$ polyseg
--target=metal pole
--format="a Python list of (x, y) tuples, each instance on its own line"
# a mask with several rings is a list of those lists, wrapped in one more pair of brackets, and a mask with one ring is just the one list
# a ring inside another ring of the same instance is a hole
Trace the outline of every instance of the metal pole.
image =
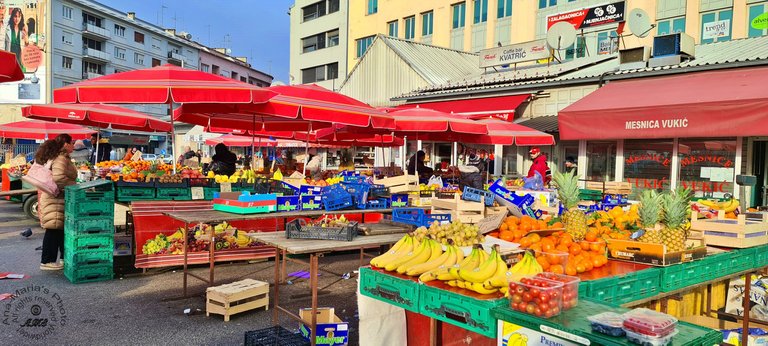
[(173, 173), (176, 174), (177, 166), (176, 162), (177, 158), (175, 148), (175, 131), (173, 103), (172, 99), (169, 96), (169, 107), (168, 109), (172, 127), (171, 130), (171, 150), (173, 161), (172, 160), (173, 169)]
[(96, 143), (94, 151), (94, 166), (97, 162), (98, 164), (98, 150), (100, 138), (100, 133), (101, 132), (97, 131)]
[(252, 170), (255, 170), (255, 154), (254, 150), (255, 134), (255, 130), (256, 114), (253, 114), (252, 132), (251, 153), (251, 157), (250, 166)]

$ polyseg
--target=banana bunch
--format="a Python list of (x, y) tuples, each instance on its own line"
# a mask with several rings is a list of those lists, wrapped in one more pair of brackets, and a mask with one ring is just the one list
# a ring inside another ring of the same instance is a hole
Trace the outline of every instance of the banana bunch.
[(714, 210), (722, 210), (727, 213), (735, 211), (739, 206), (739, 199), (731, 199), (726, 201), (718, 202), (713, 201), (709, 200), (700, 200), (696, 202), (707, 207)]
[[(432, 257), (427, 261), (423, 263), (414, 265), (406, 269), (405, 274), (409, 276), (423, 276), (438, 269), (450, 267), (462, 260), (463, 260), (463, 251), (458, 246), (452, 245), (447, 246), (447, 250), (436, 257)], [(434, 243), (442, 250), (442, 246), (435, 241), (431, 241)]]
[(420, 245), (418, 240), (414, 238), (411, 234), (407, 234), (392, 246), (392, 248), (387, 252), (372, 259), (369, 263), (374, 267), (381, 268), (385, 268), (388, 264), (409, 254)]
[(248, 237), (244, 231), (239, 231), (239, 230), (235, 232), (235, 236), (237, 245), (242, 248), (246, 247), (250, 244), (251, 240), (249, 236)]
[(536, 260), (534, 256), (530, 251), (526, 251), (523, 259), (514, 265), (507, 274), (508, 281), (520, 281), (523, 277), (533, 276), (544, 271), (541, 266)]
[[(453, 281), (455, 287), (455, 281), (459, 279), (458, 274), (458, 269), (463, 268), (472, 269), (476, 267), (480, 264), (483, 255), (482, 253), (487, 255), (480, 245), (473, 246), (473, 249), (469, 256), (461, 258), (457, 257), (457, 264), (449, 266), (442, 266), (422, 274), (419, 278), (421, 282), (427, 282), (435, 280), (446, 281)], [(463, 256), (463, 252), (459, 249), (460, 254), (457, 256)]]
[(184, 227), (180, 227), (176, 232), (171, 235), (166, 237), (166, 238), (169, 242), (178, 239), (183, 239), (184, 233), (185, 235), (185, 231)]

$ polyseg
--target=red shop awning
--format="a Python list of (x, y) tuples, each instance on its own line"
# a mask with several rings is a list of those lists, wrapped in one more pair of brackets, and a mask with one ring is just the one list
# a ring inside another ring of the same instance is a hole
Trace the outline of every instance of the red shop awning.
[(473, 118), (482, 118), (490, 116), (511, 121), (514, 119), (514, 113), (516, 108), (522, 103), (528, 100), (531, 94), (516, 95), (493, 97), (466, 99), (459, 100), (441, 101), (402, 105), (397, 108), (411, 108), (417, 106), (449, 113), (461, 114)]
[(575, 140), (712, 137), (753, 136), (768, 136), (768, 88), (768, 67), (758, 67), (691, 73), (669, 76), (612, 82), (560, 111), (558, 115), (560, 138), (564, 140)]

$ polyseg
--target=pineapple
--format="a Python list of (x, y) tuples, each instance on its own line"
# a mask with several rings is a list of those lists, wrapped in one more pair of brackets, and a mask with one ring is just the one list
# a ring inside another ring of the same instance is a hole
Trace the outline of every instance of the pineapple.
[(640, 238), (636, 239), (641, 242), (660, 244), (662, 243), (662, 228), (659, 222), (661, 215), (662, 205), (660, 195), (654, 190), (644, 190), (640, 196), (640, 206), (638, 209), (638, 214), (641, 226), (646, 231)]
[(584, 211), (578, 208), (579, 198), (579, 194), (578, 177), (574, 171), (564, 174), (560, 172), (553, 173), (553, 182), (557, 185), (558, 197), (563, 205), (564, 210), (561, 219), (564, 224), (566, 233), (570, 234), (575, 242), (583, 240), (587, 230), (587, 218)]
[(662, 234), (662, 241), (667, 247), (670, 252), (681, 251), (685, 249), (685, 241), (687, 237), (687, 230), (685, 226), (687, 222), (687, 216), (691, 191), (688, 189), (678, 189), (663, 196), (664, 216)]

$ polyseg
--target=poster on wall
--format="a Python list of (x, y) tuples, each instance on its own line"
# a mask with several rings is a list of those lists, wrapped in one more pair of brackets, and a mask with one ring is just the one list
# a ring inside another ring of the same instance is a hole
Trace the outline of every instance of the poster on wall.
[(703, 24), (703, 28), (702, 39), (711, 39), (728, 36), (730, 35), (730, 20), (721, 20)]
[(5, 103), (16, 104), (45, 103), (46, 91), (46, 69), (45, 52), (47, 45), (46, 21), (47, 17), (47, 0), (0, 0), (0, 49), (14, 53), (25, 77), (22, 81), (0, 84), (0, 104)]
[(567, 22), (571, 24), (578, 30), (604, 25), (622, 22), (625, 20), (625, 1), (619, 1), (608, 4), (589, 7), (578, 10), (552, 15), (547, 17), (547, 30), (556, 23), (561, 22)]

